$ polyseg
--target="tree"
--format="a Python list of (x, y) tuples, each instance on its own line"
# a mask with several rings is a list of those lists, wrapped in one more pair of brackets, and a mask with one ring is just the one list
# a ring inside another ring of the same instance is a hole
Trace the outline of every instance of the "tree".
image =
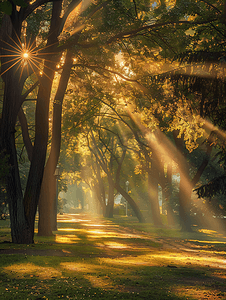
[[(203, 171), (207, 165), (209, 155), (215, 143), (213, 139), (219, 138), (222, 134), (217, 127), (213, 126), (210, 121), (225, 131), (225, 78), (224, 74), (225, 48), (224, 40), (225, 30), (225, 2), (210, 1), (200, 1), (199, 5), (199, 12), (193, 17), (199, 22), (203, 22), (200, 26), (191, 28), (189, 34), (192, 42), (185, 52), (179, 53), (178, 58), (182, 65), (182, 70), (177, 70), (168, 74), (167, 75), (173, 84), (174, 92), (176, 96), (185, 98), (190, 103), (189, 108), (194, 115), (201, 116), (204, 128), (208, 131), (212, 132), (207, 140), (207, 146), (206, 156), (198, 169), (196, 174), (191, 181), (190, 195), (191, 193), (191, 188), (194, 188)], [(210, 197), (218, 191), (222, 190), (221, 188), (224, 184), (224, 176), (220, 176), (212, 180), (208, 183), (197, 189), (199, 196), (205, 197)], [(212, 138), (212, 144), (210, 141)]]
[[(23, 20), (36, 8), (37, 2), (33, 5), (30, 5), (25, 8), (21, 8), (18, 13), (14, 4), (11, 17), (4, 17), (2, 25), (2, 47), (3, 51), (2, 56), (2, 73), (4, 73), (3, 79), (5, 83), (3, 107), (2, 111), (1, 134), (0, 138), (1, 144), (1, 149), (5, 149), (6, 153), (9, 157), (10, 172), (7, 177), (6, 182), (10, 214), (12, 241), (15, 243), (33, 243), (34, 223), (42, 177), (43, 170), (45, 161), (46, 149), (48, 138), (48, 121), (49, 99), (56, 60), (49, 61), (45, 61), (43, 72), (45, 74), (40, 80), (40, 86), (37, 98), (36, 111), (36, 129), (35, 139), (32, 156), (32, 160), (26, 190), (23, 198), (20, 181), (15, 144), (15, 127), (16, 119), (23, 101), (21, 96), (24, 83), (31, 70), (23, 68), (20, 73), (16, 64), (7, 70), (6, 65), (11, 63), (11, 51), (15, 51), (20, 56), (20, 52), (24, 50), (20, 48), (20, 38)], [(51, 48), (56, 41), (56, 32), (58, 24), (60, 2), (53, 4), (53, 11), (50, 29), (50, 36), (46, 45)], [(7, 32), (3, 32), (5, 26), (7, 26)]]
[[(167, 45), (173, 42), (177, 45), (187, 44), (186, 40), (185, 27), (180, 32), (180, 40), (173, 34), (169, 34), (169, 42), (165, 38), (167, 26), (187, 26), (195, 22), (180, 19), (186, 10), (182, 0), (182, 9), (174, 17), (173, 12), (178, 9), (177, 5), (169, 11), (163, 0), (158, 7), (150, 5), (150, 1), (113, 1), (99, 2), (90, 5), (85, 12), (80, 1), (74, 0), (64, 7), (64, 14), (62, 18), (62, 1), (52, 1), (48, 4), (43, 0), (37, 0), (32, 3), (26, 2), (27, 6), (18, 8), (21, 3), (10, 2), (12, 6), (12, 11), (9, 16), (5, 16), (1, 26), (2, 54), (2, 77), (5, 83), (0, 141), (1, 147), (9, 157), (10, 172), (7, 178), (7, 189), (11, 220), (12, 240), (17, 243), (32, 243), (34, 234), (34, 222), (41, 185), (46, 156), (48, 137), (48, 127), (49, 105), (52, 83), (56, 70), (56, 66), (62, 54), (66, 49), (76, 53), (75, 73), (85, 77), (84, 69), (105, 75), (112, 71), (115, 61), (115, 54), (122, 50), (133, 66), (137, 57), (143, 56), (144, 61), (147, 57), (152, 57), (153, 53), (147, 48), (155, 48), (160, 46), (167, 53)], [(36, 103), (36, 114), (35, 139), (32, 151), (32, 159), (25, 194), (23, 195), (20, 182), (15, 143), (15, 123), (23, 101), (22, 92), (25, 81), (30, 74), (42, 70), (42, 76), (37, 75), (39, 86)], [(24, 21), (28, 22), (26, 33), (37, 31), (37, 42), (41, 40), (40, 44), (35, 51), (30, 53), (21, 39)], [(18, 63), (11, 60), (12, 51), (17, 51), (19, 58)], [(39, 16), (44, 12), (51, 15), (51, 19), (47, 16), (45, 24)], [(74, 25), (67, 22), (69, 15), (75, 20)], [(134, 84), (140, 84), (139, 80), (127, 77)], [(47, 44), (42, 38), (40, 32), (47, 35)], [(139, 66), (135, 64), (134, 74), (138, 74)], [(41, 49), (42, 41), (46, 48)], [(45, 49), (47, 49), (50, 56), (48, 56)], [(28, 66), (21, 69), (20, 66)]]

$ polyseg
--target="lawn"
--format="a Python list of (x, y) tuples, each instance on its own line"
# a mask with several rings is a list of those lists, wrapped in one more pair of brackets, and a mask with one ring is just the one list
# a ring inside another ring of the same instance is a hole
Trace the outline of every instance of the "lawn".
[(139, 224), (134, 217), (115, 217), (112, 221), (85, 214), (75, 214), (58, 216), (58, 229), (52, 237), (40, 237), (35, 235), (35, 245), (17, 245), (10, 243), (10, 230), (8, 220), (0, 220), (0, 299), (99, 299), (207, 299), (226, 299), (226, 236), (207, 229), (197, 229), (192, 233), (182, 234), (178, 229), (160, 228), (156, 229), (150, 224)]

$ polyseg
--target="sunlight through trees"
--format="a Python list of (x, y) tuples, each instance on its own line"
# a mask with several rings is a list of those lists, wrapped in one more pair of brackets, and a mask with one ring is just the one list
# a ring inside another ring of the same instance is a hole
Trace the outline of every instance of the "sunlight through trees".
[[(77, 185), (77, 207), (68, 208), (97, 212), (105, 217), (112, 218), (116, 212), (121, 213), (125, 204), (129, 206), (129, 214), (136, 216), (139, 222), (152, 222), (156, 226), (164, 226), (166, 217), (170, 226), (177, 226), (184, 231), (192, 231), (196, 225), (206, 224), (212, 219), (216, 227), (225, 228), (224, 220), (226, 205), (225, 198), (225, 84), (225, 4), (214, 0), (208, 1), (117, 1), (48, 1), (36, 0), (31, 2), (21, 1), (5, 1), (0, 5), (1, 15), (0, 45), (1, 71), (1, 113), (0, 154), (2, 159), (0, 204), (7, 199), (13, 243), (34, 243), (35, 220), (37, 211), (39, 217), (38, 236), (51, 236), (55, 227), (57, 198), (55, 171), (58, 162), (63, 172), (59, 184), (60, 191), (66, 192), (68, 186)], [(59, 197), (59, 211), (63, 212), (67, 199)], [(121, 200), (116, 210), (115, 200), (118, 196)], [(127, 181), (131, 184), (128, 191), (125, 185)]]

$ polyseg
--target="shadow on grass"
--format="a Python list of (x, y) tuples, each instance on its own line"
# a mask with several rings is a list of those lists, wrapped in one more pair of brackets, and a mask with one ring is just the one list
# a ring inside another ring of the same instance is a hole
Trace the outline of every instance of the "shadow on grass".
[[(137, 224), (132, 224), (133, 219), (120, 220), (120, 225), (117, 220), (90, 219), (86, 216), (67, 216), (66, 221), (62, 218), (58, 225), (59, 229), (52, 237), (35, 237), (36, 244), (32, 245), (17, 245), (6, 243), (0, 243), (0, 299), (78, 299), (186, 299), (202, 299), (206, 297), (210, 299), (224, 299), (226, 292), (225, 280), (226, 276), (225, 246), (224, 237), (220, 236), (214, 236), (214, 232), (197, 232), (191, 233), (184, 238), (173, 229), (167, 237), (166, 233), (171, 229), (162, 229), (158, 232), (149, 225), (145, 225), (145, 232), (143, 227), (138, 230)], [(9, 236), (9, 232), (1, 227), (2, 240)]]

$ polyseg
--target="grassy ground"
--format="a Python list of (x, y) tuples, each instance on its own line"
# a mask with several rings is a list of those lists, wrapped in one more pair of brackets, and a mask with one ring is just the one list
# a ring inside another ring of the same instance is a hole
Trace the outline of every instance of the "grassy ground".
[(0, 299), (101, 299), (196, 299), (226, 299), (226, 236), (213, 231), (203, 229), (184, 235), (179, 230), (162, 228), (155, 229), (151, 224), (139, 224), (133, 217), (117, 217), (112, 220), (107, 220), (83, 214), (84, 215), (67, 215), (59, 216), (58, 225), (58, 231), (51, 237), (41, 237), (35, 236), (35, 245), (17, 245), (9, 243), (10, 239), (10, 230), (8, 220), (0, 222)]

